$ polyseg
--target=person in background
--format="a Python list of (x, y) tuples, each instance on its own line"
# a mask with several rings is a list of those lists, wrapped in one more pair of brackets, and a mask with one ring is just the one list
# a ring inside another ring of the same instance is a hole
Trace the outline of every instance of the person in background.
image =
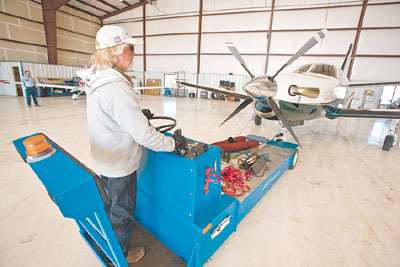
[(139, 167), (141, 159), (143, 146), (155, 151), (172, 151), (186, 145), (186, 139), (180, 135), (169, 137), (164, 135), (151, 126), (143, 113), (133, 89), (132, 81), (124, 72), (131, 68), (135, 54), (135, 45), (143, 44), (141, 40), (130, 37), (122, 27), (105, 25), (96, 34), (96, 50), (92, 56), (92, 67), (76, 72), (85, 83), (85, 91), (87, 95), (87, 109), (88, 131), (92, 157), (94, 162), (95, 168), (100, 174), (102, 184), (106, 197), (106, 211), (128, 263), (134, 263), (141, 259), (145, 253), (144, 246), (129, 248), (129, 241), (133, 232), (137, 184), (137, 176), (136, 171)]
[(39, 106), (37, 99), (37, 92), (35, 79), (32, 77), (31, 76), (31, 72), (28, 70), (25, 71), (25, 76), (23, 76), (22, 81), (22, 83), (25, 89), (25, 91), (27, 102), (28, 107), (31, 107), (31, 98), (32, 96), (35, 106), (41, 107)]

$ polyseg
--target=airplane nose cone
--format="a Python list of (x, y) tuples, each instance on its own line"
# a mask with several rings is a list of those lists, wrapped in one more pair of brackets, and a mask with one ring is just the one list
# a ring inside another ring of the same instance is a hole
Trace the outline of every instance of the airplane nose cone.
[(268, 79), (269, 75), (262, 75), (264, 76), (259, 76), (251, 80), (245, 84), (243, 88), (246, 93), (252, 98), (258, 100), (263, 100), (269, 97), (275, 97), (277, 91), (277, 87), (276, 83), (272, 82)]

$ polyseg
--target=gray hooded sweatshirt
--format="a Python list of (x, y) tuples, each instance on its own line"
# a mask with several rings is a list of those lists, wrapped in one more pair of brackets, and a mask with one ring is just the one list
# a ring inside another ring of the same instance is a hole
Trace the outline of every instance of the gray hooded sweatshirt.
[(93, 68), (78, 71), (77, 73), (85, 82), (85, 91), (87, 95), (87, 108), (88, 130), (91, 151), (96, 170), (101, 174), (108, 177), (122, 177), (130, 174), (137, 170), (140, 163), (142, 152), (141, 145), (155, 151), (173, 151), (175, 147), (175, 143), (173, 138), (164, 135), (148, 124), (148, 120), (143, 114), (132, 86), (132, 82), (126, 78), (127, 76), (115, 69), (111, 68), (104, 70), (93, 71)]

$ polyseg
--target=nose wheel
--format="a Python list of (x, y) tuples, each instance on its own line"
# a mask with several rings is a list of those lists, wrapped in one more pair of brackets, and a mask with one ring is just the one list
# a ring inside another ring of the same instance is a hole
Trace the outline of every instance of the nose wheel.
[(256, 115), (254, 119), (254, 121), (255, 125), (261, 125), (262, 119), (260, 116)]
[(382, 148), (384, 151), (388, 151), (395, 145), (398, 135), (397, 137), (398, 131), (398, 125), (400, 121), (400, 120), (393, 120), (388, 135), (385, 137), (384, 142)]

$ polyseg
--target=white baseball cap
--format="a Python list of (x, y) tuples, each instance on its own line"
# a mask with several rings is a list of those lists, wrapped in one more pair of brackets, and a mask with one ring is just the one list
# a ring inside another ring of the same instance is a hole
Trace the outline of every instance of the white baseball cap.
[(137, 45), (143, 44), (143, 41), (140, 39), (130, 37), (126, 31), (122, 28), (118, 26), (117, 26), (108, 25), (104, 26), (98, 31), (96, 35), (96, 39), (97, 43), (96, 48), (98, 50), (106, 48), (111, 47), (124, 43), (130, 44)]

